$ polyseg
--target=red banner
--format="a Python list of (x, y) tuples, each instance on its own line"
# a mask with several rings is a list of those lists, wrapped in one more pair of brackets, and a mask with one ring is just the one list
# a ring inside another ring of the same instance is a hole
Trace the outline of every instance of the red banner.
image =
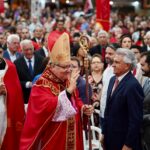
[(0, 0), (0, 13), (3, 13), (4, 11), (4, 0)]
[(110, 19), (109, 21), (110, 17), (110, 3), (109, 5), (110, 0), (96, 0), (96, 8), (97, 22), (100, 23), (104, 30), (108, 31), (110, 27), (110, 22), (109, 24)]

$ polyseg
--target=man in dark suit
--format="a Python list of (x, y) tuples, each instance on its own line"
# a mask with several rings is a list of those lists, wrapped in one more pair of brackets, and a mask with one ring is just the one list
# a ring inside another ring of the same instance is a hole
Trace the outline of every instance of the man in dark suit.
[(109, 42), (109, 36), (107, 32), (103, 30), (100, 30), (98, 34), (98, 45), (97, 45), (93, 47), (89, 50), (90, 55), (92, 56), (97, 53), (97, 54), (101, 54), (102, 55), (102, 59), (104, 62), (105, 58), (105, 50)]
[(35, 28), (33, 34), (34, 32), (33, 36), (32, 41), (36, 42), (40, 47), (42, 47), (43, 41), (43, 34), (44, 36), (43, 32), (43, 28), (39, 25), (38, 24)]
[(29, 97), (32, 85), (32, 81), (34, 77), (42, 72), (41, 66), (42, 66), (43, 57), (39, 56), (34, 54), (34, 48), (31, 40), (24, 40), (20, 43), (23, 54), (23, 56), (18, 59), (14, 62), (16, 66), (19, 77), (23, 91), (25, 103), (26, 105), (28, 102)]
[(143, 131), (142, 138), (143, 136), (142, 140), (143, 146), (143, 150), (149, 150), (150, 148), (150, 51), (148, 52), (146, 52), (142, 53), (140, 61), (142, 72), (143, 72), (143, 76), (147, 77), (147, 78), (143, 86), (143, 90), (145, 95), (143, 107), (144, 113), (143, 119), (144, 117), (143, 124)]
[(12, 34), (8, 36), (7, 41), (7, 49), (8, 50), (4, 51), (3, 56), (4, 58), (10, 60), (12, 62), (13, 62), (22, 55), (21, 54), (21, 53), (18, 52), (19, 48), (20, 40), (19, 36), (16, 34)]
[(44, 39), (44, 46), (35, 52), (37, 54), (43, 57), (48, 57), (49, 54), (48, 49), (48, 34), (49, 33), (45, 34)]
[(104, 125), (102, 129), (102, 134), (101, 142), (105, 148), (105, 150), (141, 150), (140, 137), (140, 132), (143, 116), (143, 106), (144, 94), (142, 88), (131, 72), (131, 70), (136, 64), (135, 58), (133, 52), (128, 49), (123, 48), (119, 48), (116, 52), (114, 59), (113, 65), (114, 71), (115, 76), (111, 78), (108, 89), (107, 96), (107, 100), (104, 118)]

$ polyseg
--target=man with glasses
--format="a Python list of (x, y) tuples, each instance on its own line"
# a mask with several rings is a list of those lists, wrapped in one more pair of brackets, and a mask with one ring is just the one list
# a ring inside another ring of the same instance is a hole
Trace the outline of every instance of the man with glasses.
[(21, 57), (14, 62), (16, 66), (18, 75), (20, 80), (23, 92), (24, 98), (24, 103), (27, 104), (28, 104), (28, 101), (30, 93), (32, 86), (32, 82), (35, 76), (41, 73), (42, 73), (42, 65), (43, 57), (42, 57), (38, 55), (34, 54), (34, 48), (31, 40), (26, 39), (26, 40), (21, 41), (20, 46), (21, 44), (22, 54), (23, 54), (22, 57)]
[(50, 52), (50, 60), (47, 66), (42, 75), (36, 82), (33, 86), (30, 96), (29, 104), (25, 123), (22, 135), (20, 146), (20, 150), (35, 149), (44, 149), (51, 150), (55, 149), (62, 150), (66, 149), (71, 150), (71, 149), (78, 150), (83, 150), (83, 145), (81, 116), (81, 112), (89, 116), (90, 116), (93, 111), (93, 107), (90, 105), (83, 105), (82, 101), (79, 99), (78, 94), (76, 90), (76, 82), (79, 75), (79, 71), (71, 71), (70, 52), (69, 37), (67, 33), (59, 34), (55, 32), (51, 32), (48, 38), (48, 45)]

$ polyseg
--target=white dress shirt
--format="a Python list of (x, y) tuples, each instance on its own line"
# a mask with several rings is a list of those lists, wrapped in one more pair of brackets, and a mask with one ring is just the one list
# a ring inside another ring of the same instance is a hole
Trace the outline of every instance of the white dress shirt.
[(103, 119), (104, 117), (104, 113), (106, 105), (107, 96), (107, 92), (109, 83), (112, 76), (114, 76), (113, 69), (113, 67), (112, 66), (108, 66), (105, 70), (103, 74), (102, 82), (103, 84), (102, 92), (101, 96), (100, 105), (100, 115)]
[(46, 57), (48, 57), (49, 53), (48, 54), (48, 49), (44, 46), (43, 45), (43, 49)]
[(148, 44), (147, 47), (147, 51), (150, 51), (150, 46)]
[[(34, 63), (35, 59), (34, 56), (30, 59), (31, 61), (32, 68), (34, 68)], [(27, 59), (24, 55), (24, 58), (28, 67), (29, 67), (29, 59)]]
[(12, 54), (9, 49), (6, 50), (8, 51), (10, 58), (11, 62), (13, 62), (17, 59), (16, 54)]
[[(25, 86), (27, 87), (25, 88), (31, 88), (32, 86), (31, 85), (31, 81), (27, 81)], [(31, 64), (33, 69), (34, 68), (34, 64), (35, 60), (34, 55), (31, 59)], [(28, 67), (29, 67), (29, 61), (24, 55), (24, 58)]]

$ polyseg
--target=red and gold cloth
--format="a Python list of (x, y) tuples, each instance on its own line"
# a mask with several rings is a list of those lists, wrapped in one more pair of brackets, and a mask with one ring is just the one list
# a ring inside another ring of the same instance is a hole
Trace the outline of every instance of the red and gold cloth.
[(96, 21), (102, 26), (103, 30), (104, 30), (108, 31), (110, 27), (110, 21), (109, 23), (110, 19), (109, 21), (110, 17), (110, 2), (109, 4), (110, 0), (96, 0)]
[(7, 60), (4, 61), (7, 63), (8, 67), (7, 71), (4, 77), (3, 81), (6, 87), (7, 92), (6, 96), (7, 106), (7, 125), (6, 134), (5, 134), (1, 149), (2, 150), (19, 150), (19, 146), (21, 133), (23, 126), (24, 121), (25, 119), (24, 104), (21, 86), (20, 83), (15, 66), (14, 64)]
[(76, 94), (72, 97), (75, 101), (76, 108), (77, 110), (77, 114), (73, 117), (67, 120), (68, 121), (58, 122), (53, 122), (52, 119), (55, 113), (58, 101), (58, 94), (66, 88), (66, 83), (63, 82), (59, 79), (52, 73), (49, 64), (41, 77), (36, 83), (33, 87), (30, 97), (26, 120), (21, 139), (20, 148), (20, 150), (34, 150), (38, 149), (47, 150), (83, 150), (83, 149), (82, 126), (80, 112), (81, 108), (83, 104)]

